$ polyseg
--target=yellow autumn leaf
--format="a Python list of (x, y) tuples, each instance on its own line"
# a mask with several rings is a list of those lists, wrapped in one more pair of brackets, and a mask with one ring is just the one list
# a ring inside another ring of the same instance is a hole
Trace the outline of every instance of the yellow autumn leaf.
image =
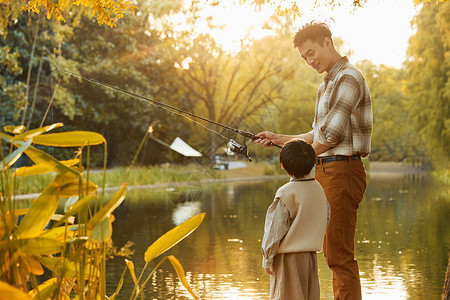
[(3, 127), (4, 129), (4, 131), (15, 134), (19, 134), (23, 132), (26, 128), (24, 125), (15, 126), (13, 125), (8, 125)]
[(134, 281), (135, 287), (137, 284), (137, 278), (135, 272), (134, 263), (131, 261), (127, 259), (125, 259), (126, 264), (129, 270), (132, 277), (133, 283)]
[(67, 225), (69, 226), (52, 227), (51, 229), (45, 230), (44, 230), (40, 236), (40, 237), (44, 238), (48, 238), (55, 239), (59, 241), (64, 241), (64, 237), (67, 233), (67, 238), (69, 238), (74, 236), (78, 233), (71, 230), (75, 225)]
[(31, 130), (25, 132), (15, 136), (13, 139), (16, 141), (24, 140), (40, 135), (44, 133), (52, 130), (59, 127), (63, 126), (63, 123), (54, 123), (56, 124), (49, 125), (44, 127)]
[(87, 131), (73, 131), (69, 132), (53, 133), (38, 136), (33, 139), (33, 143), (41, 145), (51, 146), (58, 147), (81, 147), (89, 145), (98, 145), (106, 142), (105, 138), (100, 134), (95, 132)]
[(43, 267), (42, 266), (35, 256), (31, 255), (23, 255), (19, 257), (19, 263), (26, 271), (35, 275), (43, 275), (44, 271)]
[(112, 222), (114, 218), (111, 214), (109, 218), (105, 218), (98, 224), (94, 227), (91, 234), (90, 233), (90, 238), (93, 240), (101, 243), (102, 242), (108, 241), (111, 237), (112, 233)]
[[(21, 167), (17, 169), (14, 173), (15, 176), (25, 176), (42, 174), (52, 172), (53, 170), (54, 169), (49, 169), (47, 165), (35, 164), (37, 165)], [(79, 163), (79, 159), (72, 159), (70, 160), (58, 161), (62, 164), (68, 167), (74, 166), (75, 165)]]
[(17, 209), (17, 208), (13, 210), (14, 215), (18, 216), (21, 215), (25, 215), (27, 212), (28, 214), (29, 208), (25, 208)]
[(39, 236), (43, 230), (50, 220), (50, 219), (55, 212), (59, 201), (59, 192), (57, 187), (55, 183), (50, 183), (44, 190), (35, 201), (31, 207), (29, 211), (24, 217), (22, 221), (15, 232), (15, 235), (20, 238), (30, 238)]
[(25, 150), (31, 145), (32, 139), (29, 139), (28, 141), (24, 143), (17, 149), (8, 155), (5, 159), (0, 162), (0, 168), (2, 171), (7, 169), (17, 161)]
[(4, 299), (25, 300), (32, 300), (32, 298), (26, 294), (26, 293), (19, 289), (15, 287), (10, 285), (4, 281), (0, 281), (0, 299)]
[(122, 203), (125, 198), (127, 186), (124, 182), (121, 187), (115, 194), (111, 200), (97, 211), (91, 219), (89, 220), (87, 225), (89, 229), (93, 229), (94, 228), (113, 211)]
[(59, 197), (62, 198), (66, 198), (80, 195), (80, 190), (82, 194), (83, 193), (86, 193), (91, 194), (96, 192), (98, 188), (98, 186), (91, 181), (83, 180), (81, 182), (81, 187), (80, 185), (80, 181), (78, 180), (74, 180), (66, 183), (62, 186), (60, 186)]
[(1, 244), (0, 248), (20, 249), (24, 253), (30, 255), (47, 255), (54, 254), (58, 253), (64, 249), (64, 244), (56, 239), (37, 237), (32, 238), (25, 238), (13, 239)]
[(186, 279), (183, 267), (182, 266), (178, 260), (172, 255), (171, 255), (167, 257), (171, 263), (175, 270), (183, 285), (190, 294), (196, 299), (198, 299), (197, 297), (192, 290), (187, 280)]
[(28, 295), (36, 299), (47, 299), (51, 298), (52, 295), (56, 288), (59, 286), (58, 283), (59, 278), (55, 277), (46, 281), (38, 286), (34, 289), (28, 292)]
[[(30, 146), (24, 151), (31, 160), (36, 164), (44, 166), (48, 169), (55, 172), (59, 173), (63, 173), (70, 172), (76, 175), (79, 175), (79, 172), (78, 172), (72, 168), (68, 167), (61, 163), (50, 155), (32, 146)], [(19, 142), (15, 142), (15, 144), (20, 144)]]
[(144, 256), (145, 262), (148, 263), (156, 257), (168, 250), (174, 246), (186, 237), (196, 229), (202, 222), (206, 213), (201, 213), (184, 222), (178, 226), (169, 231), (159, 238), (151, 245), (147, 249)]
[(58, 226), (71, 216), (72, 216), (79, 212), (82, 208), (87, 207), (87, 206), (91, 200), (95, 199), (97, 197), (94, 195), (89, 195), (84, 197), (77, 200), (74, 204), (70, 206), (69, 210), (64, 214), (63, 218), (56, 222), (54, 226)]
[[(80, 263), (72, 261), (68, 258), (56, 257), (38, 257), (38, 259), (41, 263), (43, 265), (47, 268), (55, 273), (60, 276), (66, 276), (70, 278), (79, 278), (80, 274), (80, 271), (82, 267)], [(99, 276), (99, 269), (95, 267), (86, 261), (83, 264), (84, 268), (83, 269), (83, 276), (85, 279), (90, 278), (95, 278)]]
[(2, 138), (4, 140), (12, 143), (13, 141), (13, 136), (8, 135), (0, 132), (0, 138)]

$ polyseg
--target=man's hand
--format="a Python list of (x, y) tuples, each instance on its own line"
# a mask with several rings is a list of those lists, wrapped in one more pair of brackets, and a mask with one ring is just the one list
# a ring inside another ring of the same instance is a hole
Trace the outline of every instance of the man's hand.
[(272, 140), (276, 139), (277, 135), (277, 134), (268, 131), (264, 131), (257, 134), (255, 136), (259, 138), (255, 140), (252, 140), (252, 142), (260, 145), (266, 147), (270, 148), (273, 147), (273, 144), (277, 144)]
[(271, 269), (267, 269), (267, 267), (265, 270), (268, 274), (273, 275), (273, 271)]
[(289, 141), (295, 138), (304, 140), (306, 143), (311, 144), (313, 143), (313, 137), (311, 134), (307, 133), (296, 135), (290, 135), (278, 134), (267, 131), (263, 131), (255, 135), (258, 139), (252, 140), (252, 142), (268, 148), (270, 148), (274, 145), (282, 146)]

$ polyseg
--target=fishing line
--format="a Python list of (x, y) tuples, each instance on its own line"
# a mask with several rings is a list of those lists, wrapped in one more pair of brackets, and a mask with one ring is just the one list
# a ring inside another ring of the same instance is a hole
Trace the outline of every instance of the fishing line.
[[(245, 141), (247, 138), (251, 140), (259, 139), (254, 134), (237, 129), (208, 119), (178, 108), (128, 91), (112, 85), (90, 78), (53, 66), (51, 67), (58, 71), (94, 84), (102, 86), (121, 93), (144, 102), (152, 104), (169, 112), (182, 116), (191, 121), (202, 126), (202, 127), (230, 141), (227, 145), (230, 151), (236, 154), (242, 154), (248, 158), (250, 162), (251, 160), (248, 154), (248, 150)], [(216, 125), (244, 136), (244, 145), (239, 144), (233, 140), (210, 128), (188, 117), (188, 116), (196, 118), (210, 123)], [(281, 146), (270, 143), (270, 145), (281, 148)]]

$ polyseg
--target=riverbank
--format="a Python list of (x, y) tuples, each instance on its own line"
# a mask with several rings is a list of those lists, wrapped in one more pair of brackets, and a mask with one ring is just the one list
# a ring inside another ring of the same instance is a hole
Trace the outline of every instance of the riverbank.
[[(172, 170), (169, 176), (159, 168), (147, 168), (146, 174), (140, 169), (128, 171), (128, 181), (122, 176), (119, 181), (113, 180), (106, 184), (105, 191), (114, 191), (118, 189), (122, 180), (129, 184), (128, 190), (140, 189), (167, 188), (180, 186), (180, 181), (184, 185), (212, 184), (232, 182), (242, 182), (268, 180), (287, 178), (287, 176), (276, 164), (262, 163), (246, 163), (245, 168), (239, 168), (223, 170), (208, 170), (196, 168), (191, 170), (187, 173), (185, 167), (183, 172), (178, 168), (179, 176), (174, 175), (177, 171)], [(386, 176), (393, 177), (413, 175), (427, 175), (426, 169), (411, 164), (392, 162), (371, 162), (368, 171), (368, 176)], [(32, 199), (37, 197), (40, 194), (36, 192), (17, 194), (14, 199), (21, 200)], [(107, 178), (116, 177), (118, 173), (124, 175), (123, 171), (112, 170), (108, 170)], [(92, 179), (98, 184), (101, 181)]]
[[(406, 163), (396, 162), (371, 162), (367, 169), (367, 173), (372, 176), (393, 176), (416, 175), (423, 175), (428, 174), (426, 170), (420, 166), (415, 165)], [(266, 176), (271, 173), (271, 175), (279, 173), (277, 174), (281, 175), (285, 173), (281, 170), (275, 170), (276, 166), (268, 164), (261, 163), (255, 164), (249, 163), (246, 168), (225, 170), (221, 171), (225, 178), (242, 178)]]

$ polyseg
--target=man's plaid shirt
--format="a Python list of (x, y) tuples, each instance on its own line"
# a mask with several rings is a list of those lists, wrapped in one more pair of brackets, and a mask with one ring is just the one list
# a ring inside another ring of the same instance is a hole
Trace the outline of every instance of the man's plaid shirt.
[(324, 77), (324, 81), (319, 88), (316, 100), (315, 119), (313, 123), (313, 129), (310, 133), (321, 144), (332, 147), (318, 156), (321, 157), (335, 155), (359, 155), (364, 158), (370, 153), (371, 139), (373, 123), (373, 118), (370, 94), (364, 75), (354, 66), (349, 62), (348, 58), (343, 56)]

